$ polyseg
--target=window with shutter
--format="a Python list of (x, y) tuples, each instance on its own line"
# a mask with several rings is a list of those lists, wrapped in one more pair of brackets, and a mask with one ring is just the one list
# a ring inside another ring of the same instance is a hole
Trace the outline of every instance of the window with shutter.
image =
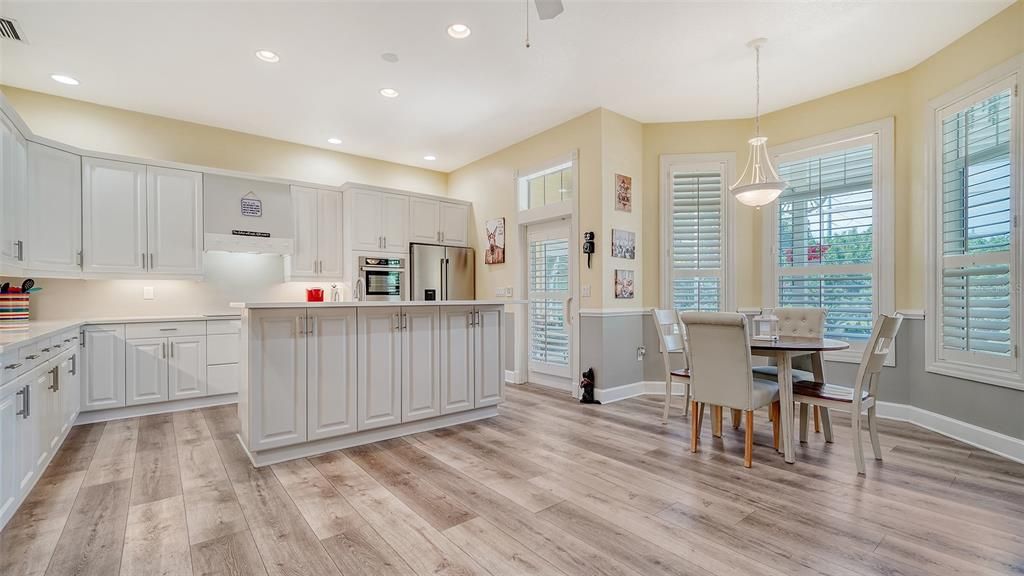
[(568, 224), (563, 222), (530, 226), (528, 234), (528, 290), (530, 333), (530, 360), (532, 369), (559, 375), (566, 375), (569, 363), (569, 340), (568, 327), (565, 320), (565, 304), (570, 293)]
[(874, 259), (874, 136), (849, 143), (846, 147), (779, 164), (779, 175), (789, 184), (778, 200), (776, 229), (777, 303), (784, 307), (817, 307), (826, 309), (826, 337), (855, 341), (869, 338), (875, 313), (873, 265)]
[(667, 208), (666, 237), (668, 243), (666, 275), (668, 280), (666, 288), (672, 308), (683, 311), (717, 311), (728, 310), (732, 307), (726, 298), (726, 210), (725, 193), (729, 176), (727, 161), (688, 161), (683, 157), (672, 157), (675, 161), (668, 162), (665, 171), (665, 204)]
[(1015, 206), (1018, 196), (1018, 159), (1014, 157), (1020, 121), (1016, 116), (1014, 89), (1017, 79), (1015, 75), (937, 110), (934, 129), (935, 167), (932, 192), (937, 209), (934, 245), (936, 253), (934, 307), (936, 360), (981, 367), (987, 371), (1017, 372), (1016, 335), (1018, 330), (1016, 248)]

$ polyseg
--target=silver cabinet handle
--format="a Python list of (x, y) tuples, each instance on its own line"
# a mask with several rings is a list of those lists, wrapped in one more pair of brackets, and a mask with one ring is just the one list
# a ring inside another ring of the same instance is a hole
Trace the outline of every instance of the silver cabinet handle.
[(401, 329), (405, 330), (406, 329), (408, 328), (408, 316), (406, 313), (402, 313), (401, 316)]
[(164, 343), (161, 343), (161, 350), (162, 358), (166, 358), (167, 357), (166, 348), (166, 342), (162, 342)]
[(175, 343), (171, 342), (169, 345), (170, 355), (171, 359), (172, 358), (174, 357), (174, 353)]
[(76, 263), (79, 267), (83, 265), (83, 253), (80, 249), (77, 253), (76, 258)]
[(29, 354), (31, 355), (27, 355), (26, 358), (28, 360), (34, 360), (40, 357), (40, 355), (38, 354)]
[(23, 241), (19, 240), (13, 242), (17, 250), (17, 261), (23, 261)]
[(307, 318), (308, 328), (307, 334), (313, 335), (317, 327), (317, 316), (312, 316)]
[(13, 363), (5, 366), (4, 367), (5, 370), (11, 370), (16, 369), (23, 365), (22, 363)]
[(70, 372), (69, 370), (71, 376), (77, 375), (77, 354), (75, 354), (71, 356), (71, 365)]
[(145, 270), (146, 268), (146, 254), (144, 251), (141, 255), (142, 268)]
[(58, 374), (59, 368), (55, 367), (49, 371), (53, 377), (53, 381), (51, 385), (47, 387), (50, 390), (55, 392), (59, 390), (59, 385)]
[(57, 344), (55, 344), (51, 347), (58, 349), (62, 348), (63, 344), (59, 343)]
[(400, 314), (396, 313), (392, 315), (392, 329), (395, 330), (399, 330), (400, 328), (400, 322), (399, 315)]
[(445, 239), (445, 235), (443, 231), (441, 232), (440, 233), (441, 240), (443, 243)]
[(47, 353), (51, 351), (51, 347), (46, 347), (41, 349), (42, 352)]
[(159, 331), (176, 331), (179, 329), (175, 327), (170, 327), (172, 328), (160, 328)]
[(154, 258), (154, 253), (149, 253), (149, 266), (151, 270), (154, 266), (155, 259)]
[(26, 420), (29, 416), (29, 385), (25, 385), (22, 389), (16, 392), (16, 395), (22, 396), (22, 409), (16, 412), (16, 416), (21, 416)]

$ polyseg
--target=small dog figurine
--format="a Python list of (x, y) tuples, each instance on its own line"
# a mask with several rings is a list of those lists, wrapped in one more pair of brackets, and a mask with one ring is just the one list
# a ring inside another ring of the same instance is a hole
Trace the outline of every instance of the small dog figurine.
[(582, 373), (582, 380), (580, 386), (583, 390), (583, 393), (579, 403), (590, 404), (601, 404), (601, 401), (595, 399), (594, 394), (595, 378), (593, 368), (590, 368)]

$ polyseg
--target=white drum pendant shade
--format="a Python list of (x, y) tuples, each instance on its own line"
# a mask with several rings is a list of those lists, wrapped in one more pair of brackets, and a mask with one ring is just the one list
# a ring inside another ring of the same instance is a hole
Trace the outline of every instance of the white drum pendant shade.
[(787, 186), (779, 177), (770, 160), (766, 146), (767, 138), (759, 135), (759, 57), (760, 47), (767, 41), (761, 37), (747, 44), (755, 49), (755, 137), (748, 141), (750, 146), (747, 163), (743, 172), (735, 183), (729, 188), (735, 199), (743, 204), (759, 208), (774, 202)]

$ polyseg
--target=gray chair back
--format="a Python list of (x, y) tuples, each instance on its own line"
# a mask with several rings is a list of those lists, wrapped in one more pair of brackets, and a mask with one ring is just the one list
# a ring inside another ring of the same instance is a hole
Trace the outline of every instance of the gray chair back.
[(750, 349), (747, 333), (747, 320), (743, 314), (686, 312), (679, 315), (687, 333), (693, 399), (698, 402), (744, 410), (752, 410), (760, 407), (753, 405), (753, 386)]
[(784, 307), (773, 309), (779, 320), (779, 335), (814, 338), (824, 338), (825, 330), (826, 311), (822, 308), (804, 307)]

